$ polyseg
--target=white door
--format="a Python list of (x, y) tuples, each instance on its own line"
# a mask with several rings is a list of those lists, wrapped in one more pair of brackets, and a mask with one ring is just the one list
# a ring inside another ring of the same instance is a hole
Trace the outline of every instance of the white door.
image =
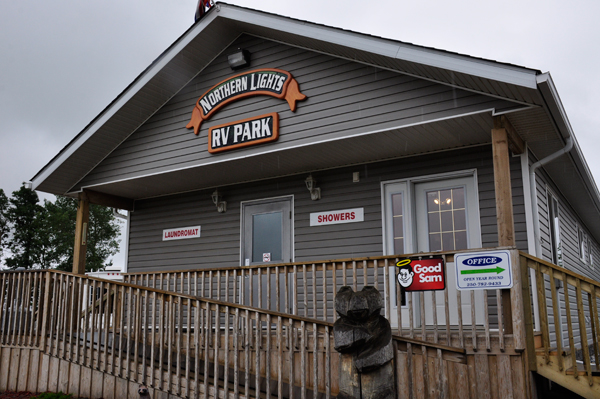
[[(385, 255), (454, 250), (481, 247), (481, 240), (478, 195), (474, 171), (464, 172), (462, 177), (450, 176), (440, 176), (417, 178), (383, 184)], [(450, 324), (458, 324), (457, 294), (453, 263), (447, 263), (446, 268), (446, 283), (450, 308)], [(425, 320), (427, 324), (433, 324), (433, 312), (427, 310), (433, 307), (432, 295), (436, 295), (437, 319), (438, 324), (445, 324), (445, 297), (443, 291), (424, 293), (426, 311)], [(393, 299), (390, 315), (390, 322), (394, 327), (398, 327), (398, 314), (396, 296), (397, 283), (395, 278), (396, 268), (390, 266), (390, 293)], [(471, 324), (470, 293), (460, 293), (463, 313), (463, 324)], [(412, 293), (414, 327), (420, 326), (420, 294)], [(405, 328), (410, 326), (406, 294), (401, 300), (402, 304), (401, 311), (402, 324)], [(476, 320), (483, 320), (483, 308), (476, 309)], [(483, 295), (480, 291), (476, 296), (475, 303), (483, 303)]]
[[(415, 184), (415, 202), (417, 241), (417, 252), (452, 251), (473, 248), (481, 248), (481, 238), (478, 196), (474, 177), (470, 176)], [(446, 285), (448, 292), (448, 299), (450, 324), (454, 325), (458, 324), (458, 305), (454, 263), (446, 263)], [(432, 295), (435, 295), (437, 324), (446, 324), (445, 315), (446, 298), (443, 291), (425, 293), (425, 309), (432, 309), (433, 305)], [(471, 325), (471, 291), (461, 291), (462, 318), (463, 324)], [(482, 307), (484, 291), (475, 291), (476, 320), (483, 323), (484, 311)], [(433, 312), (426, 312), (426, 324), (435, 324), (433, 318)]]
[[(242, 264), (246, 266), (280, 263), (288, 263), (292, 261), (293, 246), (292, 203), (292, 197), (283, 197), (242, 203), (241, 254)], [(255, 274), (253, 281), (253, 292), (252, 305), (268, 308), (267, 299), (267, 280), (266, 275), (262, 276), (260, 282), (262, 295), (259, 303), (258, 294), (258, 278)], [(275, 275), (271, 275), (271, 309), (275, 309), (276, 303)], [(245, 291), (248, 296), (250, 281), (246, 281)], [(245, 303), (249, 304), (249, 298), (245, 298)], [(282, 303), (284, 298), (279, 298)]]

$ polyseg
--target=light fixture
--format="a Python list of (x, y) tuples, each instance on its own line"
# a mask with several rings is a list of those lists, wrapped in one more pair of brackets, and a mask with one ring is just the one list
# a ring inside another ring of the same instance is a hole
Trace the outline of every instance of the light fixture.
[(451, 199), (449, 198), (448, 197), (445, 201), (448, 206), (451, 202)]
[(321, 199), (321, 189), (316, 187), (316, 180), (311, 176), (313, 175), (309, 175), (305, 180), (305, 184), (311, 195), (311, 200), (317, 200)]
[(238, 48), (235, 52), (228, 55), (228, 63), (232, 70), (237, 70), (246, 67), (250, 65), (250, 52), (244, 49), (240, 49)]
[(31, 190), (32, 188), (32, 182), (23, 182), (23, 185), (25, 189)]
[(440, 199), (436, 198), (433, 200), (436, 205), (439, 205), (439, 200)]
[(216, 205), (218, 213), (222, 213), (226, 212), (227, 201), (222, 201), (223, 197), (221, 193), (218, 192), (217, 188), (212, 194), (211, 198), (212, 198), (213, 203)]

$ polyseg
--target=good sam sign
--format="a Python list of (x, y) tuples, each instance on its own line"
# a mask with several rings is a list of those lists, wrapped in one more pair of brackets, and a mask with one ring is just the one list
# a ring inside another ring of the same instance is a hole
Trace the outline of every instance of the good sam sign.
[(396, 265), (398, 268), (397, 281), (405, 291), (419, 291), (442, 290), (445, 288), (445, 267), (443, 258), (438, 257), (433, 258), (419, 259), (411, 259), (409, 258), (398, 261)]

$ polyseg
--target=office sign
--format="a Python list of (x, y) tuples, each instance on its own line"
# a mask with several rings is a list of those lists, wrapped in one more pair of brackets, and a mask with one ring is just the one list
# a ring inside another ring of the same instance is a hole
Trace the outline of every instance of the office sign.
[(445, 286), (445, 268), (444, 259), (439, 257), (421, 259), (415, 258), (409, 258), (403, 259), (396, 263), (398, 273), (396, 277), (398, 282), (404, 291), (423, 291), (444, 290)]
[(279, 117), (277, 113), (272, 113), (212, 127), (209, 130), (208, 152), (214, 153), (246, 146), (254, 145), (277, 140), (279, 133)]
[(184, 227), (180, 228), (168, 229), (163, 230), (163, 236), (162, 240), (164, 241), (185, 239), (198, 238), (200, 237), (201, 226), (195, 226), (191, 227)]
[(364, 208), (355, 208), (353, 209), (339, 210), (315, 213), (310, 213), (310, 226), (316, 226), (338, 224), (358, 222), (364, 221)]
[(455, 255), (455, 264), (457, 287), (458, 290), (476, 290), (499, 289), (507, 289), (513, 286), (510, 252), (507, 250), (464, 253)]
[(196, 135), (198, 135), (201, 124), (226, 105), (234, 101), (251, 96), (264, 95), (286, 100), (294, 113), (296, 106), (296, 102), (306, 99), (305, 95), (301, 93), (297, 82), (289, 72), (277, 69), (258, 69), (260, 70), (249, 71), (226, 79), (214, 86), (198, 99), (193, 109), (191, 119), (186, 128), (193, 128)]

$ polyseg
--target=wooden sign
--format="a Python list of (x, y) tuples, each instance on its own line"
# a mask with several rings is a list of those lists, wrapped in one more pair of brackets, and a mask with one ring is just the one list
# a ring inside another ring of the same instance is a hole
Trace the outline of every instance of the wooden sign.
[(279, 133), (279, 117), (277, 113), (276, 112), (226, 124), (215, 126), (209, 129), (208, 152), (214, 153), (246, 146), (273, 141), (277, 140)]
[(234, 101), (251, 96), (264, 95), (286, 100), (294, 113), (296, 106), (296, 102), (306, 99), (305, 95), (301, 93), (297, 82), (289, 72), (277, 69), (258, 69), (260, 70), (249, 71), (226, 79), (209, 89), (195, 104), (190, 122), (185, 127), (189, 129), (193, 128), (197, 136), (202, 122), (208, 119), (221, 108)]

